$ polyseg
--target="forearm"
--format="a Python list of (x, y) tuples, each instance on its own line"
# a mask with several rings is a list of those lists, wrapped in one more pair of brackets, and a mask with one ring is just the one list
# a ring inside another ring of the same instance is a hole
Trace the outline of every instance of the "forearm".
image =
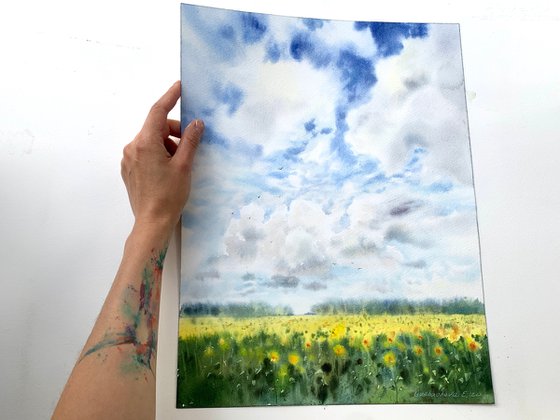
[(110, 291), (90, 336), (65, 388), (53, 417), (58, 418), (155, 418), (155, 389), (156, 355), (160, 294), (163, 263), (171, 230), (170, 226), (135, 226), (126, 242), (122, 261)]
[[(112, 286), (90, 336), (72, 372), (53, 415), (57, 419), (153, 419), (155, 415), (155, 390), (156, 354), (162, 269), (169, 239), (189, 195), (193, 159), (204, 129), (204, 123), (194, 119), (181, 134), (180, 121), (167, 119), (168, 115), (178, 101), (181, 91), (180, 83), (176, 82), (152, 107), (142, 128), (133, 141), (124, 148), (121, 171), (135, 218), (135, 225), (126, 242), (122, 261)], [(179, 144), (174, 140), (180, 136)]]

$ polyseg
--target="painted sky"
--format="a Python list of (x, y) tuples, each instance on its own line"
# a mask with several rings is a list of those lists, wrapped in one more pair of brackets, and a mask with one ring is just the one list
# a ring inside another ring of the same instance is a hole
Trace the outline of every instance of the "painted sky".
[(191, 197), (183, 215), (181, 302), (265, 302), (275, 305), (290, 305), (296, 313), (305, 313), (315, 303), (334, 298), (407, 298), (412, 299), (465, 297), (482, 298), (477, 227), (467, 123), (467, 117), (458, 25), (377, 23), (316, 20), (261, 15), (184, 5), (182, 9), (182, 74), (186, 99), (182, 104), (183, 122), (201, 116), (208, 127), (197, 157)]

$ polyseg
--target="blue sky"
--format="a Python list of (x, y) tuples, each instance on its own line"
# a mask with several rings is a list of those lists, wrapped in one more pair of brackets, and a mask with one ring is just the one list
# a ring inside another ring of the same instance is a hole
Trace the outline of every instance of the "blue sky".
[(192, 6), (182, 6), (182, 78), (186, 92), (182, 107), (183, 121), (201, 116), (208, 127), (196, 160), (191, 198), (183, 214), (181, 302), (203, 301), (248, 303), (254, 301), (290, 306), (298, 313), (306, 312), (315, 303), (334, 298), (449, 298), (459, 296), (482, 298), (477, 230), (458, 25), (438, 25), (328, 21), (259, 15)]

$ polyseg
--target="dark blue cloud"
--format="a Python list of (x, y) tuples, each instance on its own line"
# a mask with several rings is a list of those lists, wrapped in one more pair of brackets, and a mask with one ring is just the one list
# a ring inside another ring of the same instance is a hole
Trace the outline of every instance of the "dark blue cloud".
[(330, 147), (332, 151), (336, 152), (338, 156), (346, 165), (355, 165), (356, 159), (350, 148), (346, 143), (344, 137), (349, 128), (349, 127), (346, 121), (347, 108), (339, 106), (336, 111), (336, 131), (331, 141)]
[(315, 119), (310, 119), (312, 120), (307, 121), (304, 125), (305, 130), (308, 132), (313, 132), (315, 129), (316, 128)]
[(243, 41), (248, 44), (253, 44), (260, 41), (263, 37), (267, 29), (267, 25), (265, 23), (264, 16), (258, 15), (251, 13), (241, 13), (241, 25), (243, 36)]
[(314, 31), (314, 30), (322, 27), (324, 23), (323, 20), (318, 19), (314, 19), (304, 18), (302, 20), (305, 25), (310, 31)]
[(204, 133), (202, 139), (202, 143), (217, 145), (229, 150), (230, 146), (229, 141), (223, 136), (218, 133), (209, 126), (207, 125), (205, 128)]
[(343, 88), (347, 96), (348, 104), (364, 98), (368, 94), (371, 87), (377, 82), (372, 61), (358, 55), (351, 50), (347, 49), (340, 52), (336, 65), (340, 71)]
[(354, 26), (356, 30), (362, 30), (369, 29), (376, 44), (380, 55), (386, 57), (397, 54), (402, 50), (403, 46), (402, 42), (403, 38), (411, 38), (424, 37), (428, 35), (428, 25), (421, 23), (397, 23), (375, 22), (356, 22)]
[(266, 46), (266, 60), (271, 62), (274, 63), (278, 62), (281, 56), (281, 49), (279, 45), (275, 42), (274, 41), (270, 41)]
[(242, 90), (233, 84), (230, 84), (226, 86), (216, 86), (214, 89), (214, 95), (219, 102), (228, 106), (228, 114), (233, 115), (241, 105), (245, 96)]
[(307, 142), (305, 142), (297, 146), (294, 146), (289, 148), (284, 151), (283, 156), (286, 160), (292, 161), (296, 161), (300, 159), (299, 156), (306, 148), (307, 144)]
[(260, 144), (253, 144), (245, 142), (241, 140), (236, 140), (238, 141), (232, 142), (233, 150), (241, 156), (251, 161), (252, 161), (263, 156), (263, 146)]
[(298, 32), (293, 37), (290, 43), (290, 56), (297, 61), (301, 61), (305, 59), (309, 60), (315, 68), (320, 68), (328, 66), (332, 60), (332, 56), (326, 48), (315, 44), (309, 34), (309, 33)]
[(234, 28), (230, 25), (224, 25), (219, 28), (218, 33), (221, 38), (231, 41), (235, 39), (235, 32)]

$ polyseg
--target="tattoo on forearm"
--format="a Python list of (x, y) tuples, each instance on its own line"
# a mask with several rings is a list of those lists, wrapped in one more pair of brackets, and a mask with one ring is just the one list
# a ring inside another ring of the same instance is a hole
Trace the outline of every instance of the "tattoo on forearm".
[(162, 270), (167, 248), (163, 248), (159, 253), (155, 253), (143, 270), (140, 291), (131, 286), (127, 288), (122, 307), (122, 319), (124, 326), (123, 330), (115, 333), (110, 331), (106, 333), (104, 338), (86, 351), (80, 360), (96, 352), (101, 357), (100, 350), (110, 347), (131, 344), (133, 345), (132, 360), (126, 361), (127, 367), (140, 368), (145, 368), (154, 373), (152, 356), (155, 360), (157, 342), (157, 327), (161, 287)]

